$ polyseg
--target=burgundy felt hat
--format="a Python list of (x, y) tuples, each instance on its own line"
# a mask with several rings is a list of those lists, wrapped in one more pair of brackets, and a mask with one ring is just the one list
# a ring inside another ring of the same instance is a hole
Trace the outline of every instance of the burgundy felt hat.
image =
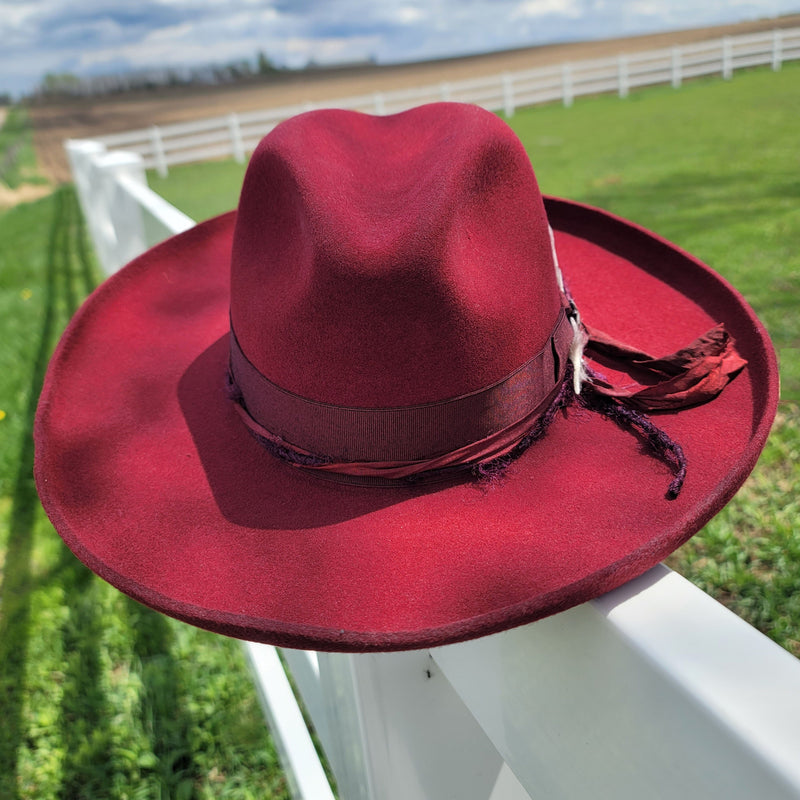
[(335, 110), (311, 112), (282, 123), (261, 142), (248, 167), (238, 211), (210, 220), (151, 249), (101, 285), (72, 320), (50, 364), (36, 419), (36, 480), (43, 504), (59, 533), (78, 557), (110, 583), (154, 609), (216, 632), (285, 646), (333, 650), (386, 650), (433, 646), (483, 635), (541, 618), (602, 594), (650, 568), (691, 536), (731, 498), (756, 463), (774, 417), (778, 391), (776, 360), (766, 331), (742, 297), (708, 266), (646, 230), (602, 211), (562, 199), (542, 198), (526, 153), (505, 122), (478, 107), (437, 103), (385, 118)]

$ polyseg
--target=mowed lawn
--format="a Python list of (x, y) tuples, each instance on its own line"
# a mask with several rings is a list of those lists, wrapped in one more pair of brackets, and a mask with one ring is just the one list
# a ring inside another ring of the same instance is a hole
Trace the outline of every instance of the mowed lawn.
[[(64, 187), (47, 199), (0, 212), (0, 442), (0, 798), (283, 798), (288, 796), (238, 645), (150, 612), (100, 581), (69, 554), (41, 511), (32, 480), (32, 420), (47, 360), (66, 321), (99, 278), (71, 187)], [(787, 64), (779, 74), (764, 70), (736, 74), (732, 81), (710, 80), (634, 93), (624, 101), (610, 96), (578, 100), (571, 109), (553, 106), (519, 112), (510, 121), (528, 149), (543, 191), (592, 203), (641, 223), (703, 258), (744, 292), (770, 330), (781, 360), (783, 395), (778, 421), (759, 466), (732, 503), (669, 563), (795, 654), (800, 656), (800, 536), (798, 532), (800, 469), (800, 182), (796, 122), (800, 117), (800, 67)], [(197, 220), (234, 207), (245, 167), (229, 162), (176, 167), (165, 180), (150, 175), (153, 187)]]

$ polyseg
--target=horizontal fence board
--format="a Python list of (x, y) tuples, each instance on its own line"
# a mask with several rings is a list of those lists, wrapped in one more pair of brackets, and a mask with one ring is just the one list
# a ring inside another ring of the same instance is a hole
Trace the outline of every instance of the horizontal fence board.
[(231, 149), (231, 140), (229, 127), (227, 125), (223, 128), (217, 129), (200, 134), (162, 139), (162, 146), (165, 153), (169, 153), (173, 151), (177, 151), (194, 149), (198, 147), (211, 144), (224, 143)]
[(229, 123), (229, 117), (225, 116), (205, 119), (188, 123), (174, 124), (159, 126), (159, 132), (162, 138), (178, 137), (227, 127)]
[(118, 134), (112, 134), (100, 137), (96, 139), (110, 148), (129, 149), (134, 146), (138, 146), (142, 144), (150, 142), (150, 135), (147, 131), (137, 130)]
[(188, 163), (205, 160), (212, 160), (231, 155), (231, 150), (229, 145), (223, 146), (214, 146), (190, 150), (173, 154), (170, 158), (170, 163), (175, 164)]
[(628, 77), (628, 84), (630, 88), (638, 88), (646, 86), (666, 84), (670, 82), (672, 74), (670, 69), (663, 69), (659, 71), (648, 72), (644, 74), (632, 75)]
[(577, 85), (573, 85), (572, 94), (575, 96), (583, 96), (601, 94), (616, 91), (618, 86), (616, 79), (612, 80), (600, 81), (585, 82)]
[(722, 66), (720, 62), (719, 64), (712, 66), (706, 64), (696, 65), (683, 65), (681, 71), (683, 79), (703, 77), (710, 75), (719, 75), (722, 70)]
[(633, 64), (628, 64), (628, 74), (632, 77), (640, 75), (647, 75), (655, 73), (662, 73), (671, 70), (672, 66), (672, 59), (658, 59), (660, 60), (643, 63)]
[(772, 60), (771, 54), (759, 54), (746, 57), (737, 57), (732, 66), (736, 69), (750, 68), (770, 64)]
[(765, 57), (771, 57), (773, 50), (773, 44), (771, 41), (760, 45), (742, 46), (738, 45), (732, 49), (732, 56), (735, 62), (740, 58), (755, 55), (762, 55)]
[(258, 140), (269, 133), (278, 123), (277, 122), (270, 124), (241, 126), (241, 132), (242, 138), (245, 142), (254, 138)]
[(435, 662), (532, 798), (563, 800), (586, 797), (622, 800), (660, 799), (796, 800), (800, 794), (800, 670), (796, 659), (676, 573), (661, 565), (601, 598), (524, 627), (431, 651)]
[(519, 105), (536, 105), (549, 103), (562, 100), (562, 94), (560, 90), (553, 89), (534, 92), (522, 92), (518, 94)]

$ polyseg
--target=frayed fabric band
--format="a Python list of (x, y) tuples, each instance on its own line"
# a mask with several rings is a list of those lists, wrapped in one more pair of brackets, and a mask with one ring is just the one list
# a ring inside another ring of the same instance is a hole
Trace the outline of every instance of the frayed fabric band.
[(333, 480), (362, 486), (397, 487), (426, 484), (466, 475), (489, 481), (500, 479), (509, 466), (529, 448), (544, 436), (558, 413), (576, 403), (586, 409), (600, 414), (621, 426), (642, 436), (649, 450), (672, 468), (674, 475), (665, 495), (671, 501), (679, 495), (687, 473), (687, 461), (682, 448), (644, 414), (596, 391), (590, 385), (579, 395), (574, 392), (573, 367), (569, 364), (560, 383), (546, 400), (523, 424), (505, 432), (489, 441), (476, 443), (471, 452), (466, 449), (424, 463), (410, 464), (385, 463), (351, 464), (336, 463), (322, 456), (298, 449), (284, 441), (256, 423), (241, 405), (241, 394), (229, 371), (227, 377), (227, 389), (237, 411), (253, 437), (274, 456), (296, 467), (306, 469)]
[(716, 397), (747, 363), (737, 352), (733, 338), (721, 323), (687, 346), (669, 355), (658, 358), (620, 342), (600, 331), (585, 325), (587, 336), (585, 352), (614, 369), (627, 373), (634, 380), (624, 386), (616, 386), (595, 373), (591, 377), (591, 383), (596, 392), (619, 401), (630, 407), (651, 411), (684, 408), (706, 402)]
[(306, 456), (321, 454), (320, 469), (365, 475), (400, 477), (461, 462), (492, 458), (509, 449), (528, 430), (565, 373), (572, 332), (565, 308), (560, 308), (550, 337), (539, 352), (508, 376), (482, 389), (446, 400), (405, 407), (371, 408), (348, 407), (324, 403), (299, 396), (269, 381), (245, 355), (233, 330), (230, 339), (230, 382), (236, 386), (237, 407), (244, 422), (262, 438), (269, 438)]
[(563, 407), (562, 399), (572, 393), (566, 391), (571, 370), (567, 369), (561, 381), (541, 404), (523, 419), (488, 437), (453, 451), (429, 459), (403, 462), (394, 461), (338, 462), (296, 447), (283, 440), (256, 422), (242, 405), (238, 388), (228, 371), (228, 392), (240, 417), (256, 440), (273, 455), (297, 467), (305, 468), (331, 480), (365, 486), (404, 486), (438, 482), (452, 476), (470, 474), (480, 477), (489, 477), (497, 474), (500, 465), (506, 465), (531, 444), (543, 435), (559, 408)]
[(665, 462), (673, 469), (674, 476), (667, 489), (666, 497), (671, 500), (677, 498), (685, 481), (687, 470), (687, 461), (682, 447), (660, 428), (645, 414), (597, 391), (592, 383), (577, 399), (581, 406), (604, 416), (620, 425), (641, 435), (651, 453)]

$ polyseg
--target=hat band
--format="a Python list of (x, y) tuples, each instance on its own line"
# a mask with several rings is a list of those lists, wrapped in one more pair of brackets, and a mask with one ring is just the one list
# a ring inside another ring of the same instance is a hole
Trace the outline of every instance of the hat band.
[(506, 432), (532, 424), (532, 417), (563, 380), (574, 332), (562, 307), (547, 343), (536, 355), (508, 376), (483, 389), (447, 400), (404, 407), (380, 408), (356, 408), (323, 403), (297, 395), (271, 382), (254, 366), (243, 352), (232, 326), (230, 337), (230, 371), (241, 416), (250, 429), (259, 437), (314, 457), (323, 463), (336, 462), (422, 462), (464, 450), (468, 452), (477, 444), (505, 437)]

